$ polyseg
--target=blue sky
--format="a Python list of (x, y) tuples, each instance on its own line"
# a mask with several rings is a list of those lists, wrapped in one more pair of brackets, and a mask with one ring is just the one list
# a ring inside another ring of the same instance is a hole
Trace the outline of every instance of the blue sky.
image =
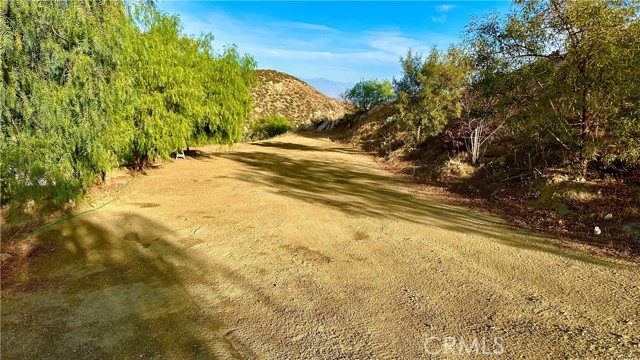
[(215, 37), (215, 47), (221, 47), (225, 44), (236, 44), (241, 52), (253, 55), (258, 63), (258, 68), (279, 70), (304, 79), (323, 78), (339, 82), (355, 82), (364, 78), (390, 78), (400, 74), (399, 58), (409, 49), (424, 53), (434, 46), (445, 49), (450, 44), (458, 41), (472, 15), (482, 16), (494, 10), (503, 12), (509, 9), (510, 1), (459, 1), (439, 2), (435, 1), (391, 2), (344, 2), (340, 1), (324, 2), (297, 1), (293, 2), (197, 1), (165, 1), (156, 3), (161, 10), (180, 16), (186, 34), (198, 35), (204, 32), (211, 32)]

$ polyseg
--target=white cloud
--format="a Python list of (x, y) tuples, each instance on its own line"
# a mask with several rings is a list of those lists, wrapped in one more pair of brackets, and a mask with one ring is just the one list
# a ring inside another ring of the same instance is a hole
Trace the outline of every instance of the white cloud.
[(452, 4), (445, 4), (441, 5), (435, 6), (436, 13), (440, 13), (440, 15), (431, 17), (431, 21), (434, 23), (444, 23), (447, 21), (447, 17), (446, 13), (450, 11), (456, 7), (456, 5)]
[(405, 55), (408, 49), (412, 49), (421, 52), (429, 51), (428, 50), (430, 46), (424, 42), (404, 35), (400, 32), (369, 31), (364, 33), (365, 40), (369, 47), (376, 49), (392, 57), (393, 61), (397, 62), (399, 57)]
[(258, 67), (281, 70), (302, 78), (316, 78), (323, 77), (331, 80), (357, 82), (360, 78), (381, 77), (389, 78), (399, 73), (399, 59), (406, 54), (408, 49), (424, 53), (434, 46), (446, 46), (455, 40), (439, 34), (421, 34), (420, 38), (410, 37), (399, 30), (375, 30), (346, 32), (323, 25), (298, 22), (280, 21), (259, 16), (233, 17), (219, 11), (201, 16), (182, 14), (181, 18), (185, 33), (198, 35), (204, 32), (210, 32), (215, 36), (214, 46), (219, 49), (225, 44), (236, 44), (241, 52), (251, 54), (258, 62)]
[(280, 25), (281, 26), (301, 29), (312, 30), (331, 32), (337, 33), (339, 31), (335, 29), (329, 27), (325, 25), (314, 24), (298, 22), (277, 22), (276, 25)]
[(437, 12), (447, 12), (455, 8), (455, 5), (453, 4), (444, 4), (435, 7)]

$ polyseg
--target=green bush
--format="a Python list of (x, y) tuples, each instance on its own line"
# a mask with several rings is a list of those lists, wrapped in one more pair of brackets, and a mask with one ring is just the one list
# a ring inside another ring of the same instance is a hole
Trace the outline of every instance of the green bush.
[(293, 130), (293, 127), (289, 120), (282, 116), (278, 115), (269, 115), (260, 118), (251, 124), (251, 140), (257, 140), (268, 139), (287, 132)]
[(356, 84), (351, 88), (346, 90), (341, 96), (341, 97), (350, 104), (356, 107), (359, 112), (364, 112), (381, 103), (392, 100), (395, 96), (391, 81), (386, 80), (369, 79), (371, 80), (362, 80)]

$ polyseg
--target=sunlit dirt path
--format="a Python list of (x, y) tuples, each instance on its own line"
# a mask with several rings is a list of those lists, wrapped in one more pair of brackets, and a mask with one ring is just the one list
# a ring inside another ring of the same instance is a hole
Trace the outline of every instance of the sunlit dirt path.
[(640, 274), (638, 265), (557, 247), (542, 238), (506, 227), (499, 219), (440, 204), (417, 194), (379, 168), (369, 156), (327, 141), (290, 135), (265, 142), (238, 145), (228, 152), (209, 146), (137, 179), (108, 206), (57, 225), (38, 235), (42, 245), (19, 272), (5, 275), (7, 285), (2, 291), (2, 359), (213, 358), (283, 359), (544, 358), (640, 358)]

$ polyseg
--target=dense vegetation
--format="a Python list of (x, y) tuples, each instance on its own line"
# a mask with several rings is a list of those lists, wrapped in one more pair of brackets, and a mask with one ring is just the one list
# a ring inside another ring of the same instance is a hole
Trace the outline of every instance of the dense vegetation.
[(362, 80), (357, 83), (351, 88), (346, 91), (340, 96), (359, 111), (367, 111), (374, 106), (386, 101), (392, 100), (394, 96), (392, 85), (389, 81), (385, 80), (370, 79), (368, 80)]
[(442, 132), (449, 121), (460, 116), (462, 107), (458, 101), (466, 84), (470, 68), (469, 61), (463, 52), (453, 47), (444, 53), (435, 49), (424, 59), (418, 54), (414, 54), (410, 51), (402, 61), (403, 75), (401, 79), (394, 79), (394, 88), (399, 97), (396, 106), (398, 110), (398, 125), (409, 133), (407, 143), (412, 145), (424, 142), (428, 137), (437, 135)]
[(251, 123), (251, 140), (261, 140), (271, 138), (285, 133), (289, 131), (293, 130), (293, 126), (288, 119), (282, 116), (273, 114), (275, 115), (270, 115), (259, 118)]
[(158, 158), (166, 158), (173, 151), (195, 143), (208, 142), (230, 144), (242, 138), (251, 108), (250, 88), (255, 64), (252, 58), (239, 55), (233, 46), (218, 52), (211, 47), (212, 35), (204, 35), (196, 39), (181, 34), (179, 18), (158, 12), (150, 1), (127, 5), (122, 0), (46, 2), (19, 0), (2, 0), (0, 8), (0, 47), (2, 79), (0, 89), (2, 161), (0, 167), (3, 202), (19, 203), (31, 199), (51, 200), (58, 205), (77, 197), (95, 182), (97, 174), (105, 175), (112, 167), (130, 162), (139, 168)]
[(614, 166), (620, 168), (632, 166), (640, 159), (640, 71), (640, 24), (638, 20), (640, 3), (633, 0), (591, 1), (526, 0), (518, 3), (512, 14), (505, 18), (493, 17), (470, 25), (470, 39), (479, 78), (473, 84), (473, 89), (481, 96), (480, 107), (487, 108), (487, 102), (491, 103), (492, 118), (496, 121), (505, 121), (506, 129), (514, 139), (529, 139), (528, 144), (543, 149), (558, 146), (582, 176), (586, 176), (591, 163), (596, 163), (601, 168)]
[(639, 165), (640, 156), (640, 40), (639, 2), (631, 0), (587, 0), (571, 1), (549, 0), (521, 0), (515, 2), (510, 13), (504, 16), (492, 15), (483, 19), (476, 19), (470, 24), (463, 46), (453, 46), (446, 52), (435, 50), (425, 57), (411, 52), (402, 60), (403, 75), (394, 81), (394, 89), (397, 94), (395, 124), (397, 135), (407, 147), (428, 146), (433, 138), (447, 132), (449, 144), (467, 150), (473, 163), (479, 162), (487, 150), (496, 153), (513, 168), (530, 168), (534, 166), (563, 168), (579, 177), (588, 177), (600, 172), (623, 172)]

